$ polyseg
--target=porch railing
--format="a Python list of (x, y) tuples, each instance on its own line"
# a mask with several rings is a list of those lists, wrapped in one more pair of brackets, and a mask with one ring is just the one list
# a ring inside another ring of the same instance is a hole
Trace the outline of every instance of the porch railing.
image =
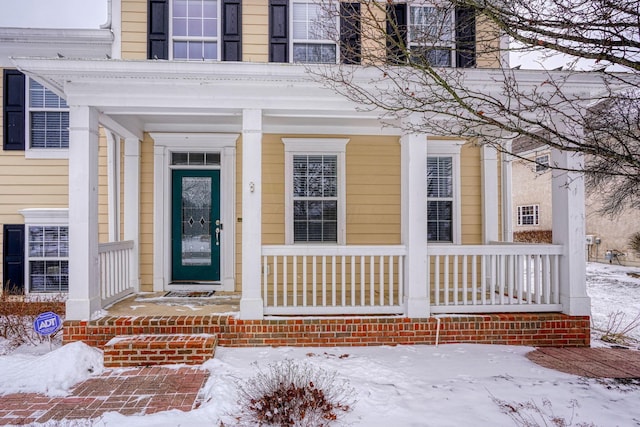
[(406, 251), (404, 246), (336, 246), (287, 245), (285, 246), (263, 246), (262, 251), (263, 258), (262, 267), (263, 278), (262, 287), (265, 314), (318, 314), (322, 315), (375, 314), (403, 314), (403, 265)]
[(559, 292), (558, 266), (563, 246), (546, 245), (493, 244), (484, 245), (441, 246), (433, 245), (428, 247), (427, 284), (430, 294), (432, 313), (523, 312), (561, 311)]
[(100, 284), (102, 308), (125, 296), (134, 292), (131, 275), (132, 256), (134, 244), (134, 241), (119, 241), (99, 244), (98, 252), (99, 254)]

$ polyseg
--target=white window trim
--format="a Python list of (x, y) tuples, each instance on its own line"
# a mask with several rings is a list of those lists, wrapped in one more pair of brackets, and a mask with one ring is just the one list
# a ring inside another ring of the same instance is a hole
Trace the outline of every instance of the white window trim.
[[(423, 44), (411, 41), (411, 9), (418, 7), (436, 7), (440, 6), (436, 2), (430, 1), (425, 1), (423, 2), (417, 1), (407, 3), (406, 13), (407, 13), (406, 19), (407, 25), (407, 46), (410, 51), (412, 47), (421, 47)], [(445, 68), (456, 68), (456, 39), (455, 31), (456, 25), (454, 12), (449, 12), (450, 19), (452, 24), (451, 27), (451, 39), (450, 43), (440, 43), (433, 45), (434, 49), (443, 48), (450, 49), (450, 65)]]
[(25, 158), (30, 159), (68, 159), (68, 148), (31, 148), (31, 111), (38, 111), (69, 112), (69, 108), (60, 108), (56, 109), (50, 108), (31, 108), (30, 93), (31, 78), (27, 77), (25, 83), (25, 101), (26, 105), (25, 112)]
[[(221, 33), (222, 29), (222, 0), (217, 0), (217, 37), (208, 37), (202, 36), (197, 38), (188, 36), (174, 36), (173, 31), (173, 6), (174, 0), (169, 0), (169, 50), (168, 54), (169, 60), (174, 60), (173, 53), (174, 50), (173, 45), (174, 41), (191, 41), (212, 42), (216, 42), (216, 53), (217, 59), (206, 59), (205, 61), (215, 62), (216, 61), (221, 61), (222, 50), (221, 41), (222, 37)], [(177, 61), (197, 61), (197, 59), (187, 59), (181, 58)]]
[[(293, 11), (294, 3), (320, 4), (322, 7), (324, 3), (322, 1), (314, 0), (290, 0), (289, 27), (290, 31), (289, 54), (290, 62), (294, 64), (294, 44), (331, 44), (335, 46), (336, 55), (334, 63), (339, 63), (340, 57), (340, 45), (335, 40), (327, 39), (294, 39), (294, 32)], [(339, 34), (340, 27), (339, 14), (338, 12), (336, 15), (336, 34)], [(310, 62), (301, 62), (306, 63)]]
[[(285, 244), (289, 245), (294, 244), (293, 219), (293, 159), (295, 155), (310, 155), (317, 154), (337, 156), (338, 194), (338, 204), (337, 215), (338, 219), (337, 232), (337, 245), (346, 245), (346, 146), (350, 139), (345, 138), (282, 138), (285, 148)], [(334, 243), (326, 242), (312, 243), (306, 242), (301, 244), (317, 244), (330, 245)]]
[[(427, 157), (452, 157), (452, 165), (453, 185), (452, 242), (429, 241), (425, 235), (425, 241), (430, 245), (460, 245), (462, 241), (461, 230), (461, 193), (460, 156), (461, 148), (464, 142), (457, 140), (438, 140), (428, 139), (427, 144)], [(425, 168), (425, 175), (423, 179), (426, 179), (426, 167), (427, 159), (424, 160)], [(425, 213), (425, 222), (429, 215)], [(425, 193), (424, 198), (428, 197)]]
[[(540, 216), (539, 213), (539, 204), (527, 204), (525, 205), (518, 205), (516, 211), (517, 221), (517, 225), (522, 227), (526, 227), (539, 226), (540, 224), (539, 220)], [(527, 214), (526, 216), (533, 216), (534, 223), (530, 224), (524, 224), (522, 220), (524, 215), (521, 212), (524, 208), (533, 207), (533, 212), (531, 215)]]
[[(235, 207), (236, 181), (236, 144), (240, 134), (204, 133), (149, 133), (154, 142), (154, 231), (153, 256), (153, 291), (179, 289), (178, 285), (169, 285), (171, 278), (171, 169), (220, 169), (221, 212), (221, 221), (224, 226), (224, 237), (221, 241), (221, 263), (220, 279), (223, 291), (235, 291), (235, 264), (236, 212)], [(171, 152), (185, 152), (186, 151), (219, 152), (221, 156), (220, 166), (215, 167), (209, 166), (171, 166)]]
[[(40, 226), (69, 226), (68, 215), (68, 208), (29, 208), (18, 211), (24, 218), (25, 229), (24, 248), (24, 264), (25, 294), (29, 294), (30, 292), (29, 255), (29, 227)], [(37, 295), (47, 296), (48, 295), (59, 295), (61, 292), (37, 292)], [(67, 256), (66, 260), (70, 259)]]

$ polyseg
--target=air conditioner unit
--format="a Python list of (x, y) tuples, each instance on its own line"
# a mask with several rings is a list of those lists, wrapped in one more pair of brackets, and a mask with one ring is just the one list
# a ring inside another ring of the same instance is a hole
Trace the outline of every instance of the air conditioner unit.
[(595, 238), (594, 235), (586, 235), (586, 244), (589, 245), (593, 245), (594, 243)]

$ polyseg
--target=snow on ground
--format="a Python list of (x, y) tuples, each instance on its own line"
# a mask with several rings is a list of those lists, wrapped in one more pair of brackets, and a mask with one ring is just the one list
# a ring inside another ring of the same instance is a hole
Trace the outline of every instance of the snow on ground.
[[(580, 423), (594, 423), (598, 426), (623, 426), (640, 425), (640, 386), (607, 380), (585, 379), (540, 367), (523, 357), (531, 348), (524, 346), (453, 345), (341, 348), (218, 348), (215, 359), (204, 364), (202, 368), (211, 370), (211, 377), (202, 391), (204, 402), (199, 409), (186, 413), (174, 410), (145, 416), (126, 416), (109, 412), (92, 424), (98, 426), (201, 426), (234, 425), (233, 414), (238, 414), (237, 385), (278, 360), (291, 359), (338, 372), (338, 378), (346, 379), (355, 390), (357, 402), (344, 420), (350, 426), (508, 426), (514, 424), (491, 398), (517, 403), (531, 403), (576, 425)], [(14, 353), (0, 358), (0, 393), (4, 394), (18, 391), (63, 394), (75, 383), (103, 370), (100, 352), (78, 342), (42, 355)], [(588, 293), (592, 299), (592, 315), (596, 326), (606, 323), (608, 313), (623, 310), (631, 320), (640, 310), (640, 280), (626, 274), (640, 269), (600, 264), (588, 264)], [(553, 425), (548, 418), (544, 421), (529, 411), (539, 425)], [(546, 400), (552, 405), (551, 409), (544, 409)], [(633, 331), (634, 337), (638, 338), (639, 331)]]
[[(640, 268), (626, 267), (613, 264), (588, 263), (587, 272), (587, 293), (591, 297), (592, 311), (592, 328), (597, 329), (606, 329), (611, 313), (620, 312), (622, 324), (627, 325), (640, 315), (640, 278), (630, 276), (629, 273), (640, 275)], [(627, 334), (628, 336), (640, 342), (640, 326)]]

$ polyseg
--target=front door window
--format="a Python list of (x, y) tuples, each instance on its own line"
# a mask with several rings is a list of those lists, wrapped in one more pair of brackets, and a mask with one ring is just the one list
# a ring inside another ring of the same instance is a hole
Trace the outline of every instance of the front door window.
[(172, 253), (173, 281), (220, 281), (220, 240), (221, 236), (219, 191), (219, 171), (215, 170), (198, 171), (194, 170), (173, 170), (173, 198)]

